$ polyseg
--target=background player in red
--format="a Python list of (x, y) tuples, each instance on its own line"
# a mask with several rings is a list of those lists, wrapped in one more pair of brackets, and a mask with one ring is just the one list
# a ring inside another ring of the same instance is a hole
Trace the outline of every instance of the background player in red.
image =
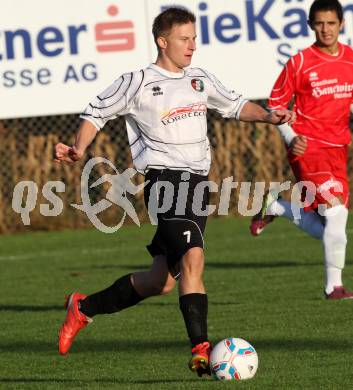
[(313, 200), (299, 218), (293, 214), (293, 206), (283, 199), (275, 199), (274, 194), (270, 192), (266, 195), (261, 212), (252, 219), (251, 231), (254, 236), (260, 234), (268, 223), (273, 221), (275, 216), (283, 216), (291, 220), (299, 227), (314, 237), (323, 240), (326, 276), (325, 295), (327, 299), (342, 299), (353, 298), (353, 294), (344, 289), (342, 281), (342, 273), (345, 263), (345, 254), (347, 242), (346, 233), (349, 193), (347, 170), (348, 147), (351, 138), (349, 126), (350, 112), (353, 101), (353, 49), (337, 41), (344, 24), (342, 7), (338, 0), (315, 0), (312, 5), (309, 14), (309, 25), (316, 35), (316, 42), (290, 59), (282, 71), (273, 88), (269, 101), (269, 108), (275, 110), (289, 106), (294, 99), (294, 110), (298, 117), (292, 128), (288, 125), (278, 126), (288, 147), (288, 159), (297, 181), (306, 181), (314, 184), (305, 187), (302, 196)]

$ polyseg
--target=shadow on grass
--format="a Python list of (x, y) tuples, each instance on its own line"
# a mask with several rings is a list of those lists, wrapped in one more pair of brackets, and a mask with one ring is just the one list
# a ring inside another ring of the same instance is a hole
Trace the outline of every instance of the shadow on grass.
[(109, 383), (117, 385), (120, 384), (144, 384), (148, 385), (159, 384), (170, 384), (175, 383), (186, 384), (192, 382), (199, 382), (203, 380), (195, 378), (189, 379), (157, 379), (133, 380), (106, 378), (99, 378), (90, 380), (72, 379), (41, 378), (0, 378), (0, 383), (4, 383), (11, 384), (9, 383), (25, 384), (34, 383), (51, 384), (60, 383), (72, 385), (76, 385), (85, 384), (85, 385), (97, 383)]
[[(178, 298), (173, 302), (168, 301), (166, 302), (156, 302), (147, 300), (140, 303), (139, 307), (144, 306), (158, 306), (162, 307), (166, 306), (173, 306), (179, 308), (179, 303)], [(209, 301), (209, 305), (222, 306), (237, 305), (241, 303), (234, 300), (214, 301), (211, 298)]]
[[(139, 271), (143, 271), (148, 269), (150, 264), (117, 264), (98, 264), (100, 260), (97, 260), (97, 264), (95, 265), (90, 265), (78, 267), (77, 266), (60, 268), (61, 271), (67, 271), (71, 272), (81, 270), (79, 271), (84, 271), (86, 272), (90, 270), (106, 270), (115, 269), (119, 270), (122, 269)], [(152, 260), (151, 263), (152, 265)]]
[[(145, 354), (165, 352), (167, 348), (175, 353), (182, 353), (189, 348), (187, 340), (145, 340), (130, 338), (132, 339), (119, 339), (119, 338), (100, 341), (91, 339), (87, 337), (75, 341), (75, 343), (67, 356), (63, 357), (58, 356), (57, 347), (56, 342), (23, 341), (0, 342), (0, 349), (2, 352), (19, 353), (30, 353), (34, 352), (39, 353), (49, 353), (53, 355), (57, 355), (58, 359), (70, 359), (70, 356), (85, 353), (104, 353), (108, 352), (121, 353), (136, 351), (136, 345), (139, 345), (139, 354)], [(264, 350), (269, 351), (302, 352), (306, 351), (310, 352), (317, 351), (347, 351), (353, 349), (353, 340), (330, 340), (326, 338), (309, 339), (298, 338), (264, 339), (258, 338), (255, 340), (248, 340), (255, 345), (258, 351)]]
[(4, 342), (0, 342), (0, 351), (14, 353), (24, 353), (29, 352), (44, 353), (51, 352), (60, 359), (68, 359), (72, 355), (89, 352), (98, 353), (112, 352), (116, 353), (123, 352), (129, 352), (136, 351), (136, 345), (139, 345), (139, 350), (141, 354), (145, 353), (148, 354), (159, 351), (165, 352), (166, 347), (171, 348), (175, 351), (183, 351), (187, 350), (189, 346), (187, 340), (156, 340), (144, 341), (137, 339), (126, 339), (112, 338), (108, 340), (99, 341), (86, 338), (82, 335), (81, 340), (76, 340), (71, 349), (69, 354), (64, 357), (60, 357), (58, 354), (56, 339), (52, 342), (42, 341), (12, 341), (8, 343)]
[[(143, 271), (144, 270), (149, 269), (150, 264), (125, 264), (100, 264), (102, 265), (97, 264), (90, 267), (92, 269), (122, 269), (139, 270)], [(151, 260), (151, 265), (152, 263), (152, 258)]]
[[(55, 311), (64, 312), (65, 310), (64, 305), (0, 305), (0, 312), (44, 312)], [(145, 306), (168, 307), (172, 306), (175, 307), (179, 307), (179, 302), (177, 299), (173, 302), (168, 301), (164, 302), (154, 301), (147, 300), (142, 302), (139, 306)], [(210, 304), (215, 305), (231, 305), (240, 304), (233, 301), (210, 301)]]
[(257, 338), (254, 342), (257, 350), (284, 351), (296, 352), (309, 351), (337, 351), (352, 350), (353, 346), (353, 340), (336, 340), (325, 338), (309, 339), (311, 340), (305, 339), (294, 338), (290, 339), (288, 338), (274, 339), (265, 339)]
[(322, 266), (320, 261), (307, 263), (309, 262), (302, 263), (304, 262), (286, 261), (262, 262), (245, 262), (241, 263), (235, 262), (234, 263), (228, 262), (209, 262), (208, 264), (206, 260), (206, 273), (208, 268), (223, 269), (259, 269), (278, 268), (295, 267), (303, 267)]
[(39, 312), (58, 311), (63, 311), (64, 309), (64, 305), (0, 305), (0, 311), (24, 312), (28, 311), (33, 312)]
[[(302, 262), (283, 260), (282, 262), (281, 260), (270, 262), (230, 262), (218, 262), (220, 261), (208, 262), (206, 258), (206, 268), (233, 269), (246, 269), (250, 268), (257, 269), (278, 268), (293, 267), (302, 267), (321, 266), (321, 262), (320, 260), (313, 262)], [(114, 269), (118, 270), (123, 269), (134, 271), (143, 271), (149, 269), (149, 264), (140, 264), (136, 265), (132, 264), (98, 264), (85, 267), (76, 267), (68, 268), (70, 267), (61, 268), (61, 270), (66, 271), (71, 271), (83, 270), (87, 271), (91, 269), (98, 270), (110, 270)]]

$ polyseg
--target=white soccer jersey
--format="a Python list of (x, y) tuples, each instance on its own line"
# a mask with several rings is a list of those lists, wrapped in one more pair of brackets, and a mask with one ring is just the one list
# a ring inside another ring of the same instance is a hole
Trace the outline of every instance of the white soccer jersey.
[(211, 157), (209, 141), (207, 135), (207, 108), (214, 109), (226, 118), (235, 117), (239, 119), (240, 112), (246, 101), (240, 95), (227, 89), (212, 75), (200, 68), (190, 68), (181, 73), (170, 72), (153, 64), (142, 70), (124, 74), (91, 102), (80, 117), (93, 123), (97, 129), (101, 129), (107, 121), (120, 116), (125, 117), (132, 156), (136, 169), (144, 174), (151, 168), (185, 170), (207, 176), (210, 168)]

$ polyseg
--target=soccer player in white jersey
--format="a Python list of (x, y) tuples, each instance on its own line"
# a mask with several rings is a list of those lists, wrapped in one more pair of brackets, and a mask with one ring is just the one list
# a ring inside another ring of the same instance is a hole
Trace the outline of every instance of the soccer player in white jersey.
[[(71, 147), (60, 143), (56, 145), (56, 161), (72, 163), (82, 158), (86, 149), (106, 122), (121, 115), (125, 117), (133, 161), (137, 170), (146, 175), (145, 202), (147, 207), (152, 197), (159, 197), (155, 201), (163, 204), (163, 191), (156, 192), (166, 181), (174, 185), (173, 204), (169, 211), (158, 214), (158, 226), (148, 250), (153, 258), (151, 268), (144, 272), (137, 272), (123, 276), (107, 289), (88, 296), (78, 293), (72, 293), (67, 302), (67, 314), (59, 335), (59, 352), (63, 355), (67, 353), (78, 331), (92, 321), (92, 317), (98, 314), (113, 313), (130, 307), (151, 296), (169, 293), (179, 282), (179, 303), (191, 344), (192, 352), (189, 368), (200, 376), (210, 371), (208, 361), (211, 346), (207, 334), (207, 316), (208, 302), (203, 280), (204, 258), (204, 246), (203, 235), (207, 216), (196, 215), (192, 206), (194, 191), (197, 184), (206, 181), (210, 166), (210, 147), (208, 139), (206, 114), (208, 108), (216, 110), (225, 117), (234, 117), (243, 121), (258, 121), (276, 124), (294, 121), (294, 114), (286, 109), (269, 113), (259, 106), (244, 99), (239, 94), (227, 89), (212, 75), (202, 68), (188, 68), (196, 47), (195, 16), (185, 9), (173, 7), (166, 10), (155, 18), (152, 31), (158, 50), (158, 56), (156, 62), (141, 70), (124, 74), (91, 102), (81, 116), (83, 120), (76, 136), (75, 144)], [(176, 208), (179, 183), (188, 180), (189, 186), (185, 211), (182, 216)], [(203, 210), (209, 200), (206, 192), (200, 197)]]
[(342, 5), (336, 0), (315, 0), (312, 5), (309, 14), (309, 24), (316, 36), (316, 42), (290, 59), (275, 83), (269, 101), (269, 109), (286, 108), (294, 97), (297, 120), (292, 128), (283, 124), (281, 128), (288, 147), (288, 160), (298, 182), (312, 182), (311, 188), (304, 186), (308, 198), (314, 201), (306, 206), (299, 219), (295, 217), (291, 204), (283, 199), (274, 200), (269, 193), (266, 198), (262, 212), (253, 219), (250, 232), (255, 236), (261, 233), (267, 224), (276, 216), (283, 216), (292, 221), (300, 228), (313, 237), (322, 240), (324, 249), (326, 281), (324, 290), (325, 296), (329, 300), (352, 299), (353, 293), (344, 288), (342, 280), (342, 271), (344, 267), (347, 241), (346, 228), (348, 213), (349, 188), (347, 171), (348, 149), (351, 139), (349, 124), (350, 112), (353, 102), (353, 48), (338, 42), (339, 33), (344, 25)]

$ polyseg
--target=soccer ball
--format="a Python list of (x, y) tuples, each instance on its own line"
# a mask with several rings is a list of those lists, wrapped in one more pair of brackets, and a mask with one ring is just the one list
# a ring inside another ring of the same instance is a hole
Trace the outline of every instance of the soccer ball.
[(258, 366), (258, 356), (253, 346), (243, 339), (230, 337), (221, 341), (217, 344), (215, 346), (211, 352), (210, 357), (210, 367), (213, 377), (219, 380), (243, 380), (252, 378), (256, 373)]

